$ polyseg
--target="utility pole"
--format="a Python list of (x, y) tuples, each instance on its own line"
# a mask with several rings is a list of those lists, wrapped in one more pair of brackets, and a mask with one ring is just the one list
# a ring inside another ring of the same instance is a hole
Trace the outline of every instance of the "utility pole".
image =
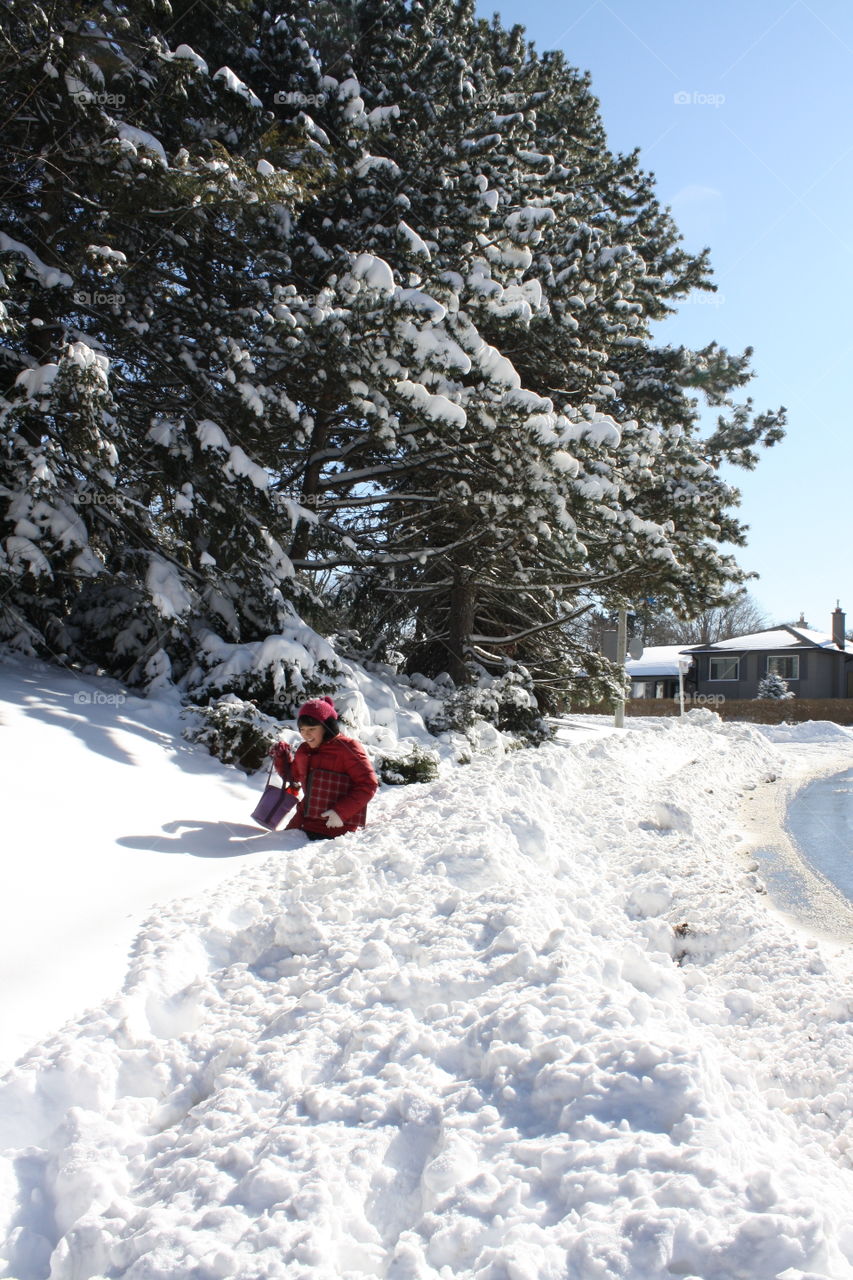
[[(617, 637), (617, 647), (616, 660), (620, 667), (622, 683), (624, 687), (626, 651), (627, 653), (627, 609), (623, 607), (618, 610)], [(625, 704), (624, 692), (616, 704), (614, 722), (616, 728), (624, 728), (624, 718)]]

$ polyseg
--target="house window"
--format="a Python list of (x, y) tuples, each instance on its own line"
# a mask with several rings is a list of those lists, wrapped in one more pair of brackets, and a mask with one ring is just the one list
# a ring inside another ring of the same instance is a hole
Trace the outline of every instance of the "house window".
[(767, 657), (767, 674), (774, 675), (786, 680), (799, 680), (799, 655), (777, 655)]
[(739, 672), (740, 659), (727, 657), (711, 657), (709, 664), (709, 681), (735, 681), (740, 679)]

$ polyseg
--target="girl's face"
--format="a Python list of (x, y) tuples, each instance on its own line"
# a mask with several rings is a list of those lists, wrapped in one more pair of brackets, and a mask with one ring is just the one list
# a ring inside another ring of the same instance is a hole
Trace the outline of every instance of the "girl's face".
[(312, 749), (317, 749), (324, 739), (324, 728), (320, 725), (316, 725), (302, 724), (299, 728), (300, 735), (305, 743)]

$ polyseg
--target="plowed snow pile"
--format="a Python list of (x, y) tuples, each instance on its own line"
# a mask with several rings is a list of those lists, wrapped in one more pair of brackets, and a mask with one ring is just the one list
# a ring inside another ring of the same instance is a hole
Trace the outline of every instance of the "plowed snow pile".
[[(436, 783), (381, 795), (363, 834), (316, 846), (291, 832), (195, 897), (160, 908), (143, 926), (122, 991), (32, 1050), (4, 1080), (0, 1094), (5, 1275), (21, 1280), (212, 1279), (565, 1280), (611, 1279), (794, 1280), (853, 1277), (853, 1009), (845, 949), (812, 939), (773, 909), (744, 847), (738, 812), (745, 791), (785, 775), (796, 747), (701, 711), (678, 721), (635, 721), (625, 733), (550, 745), (456, 768)], [(853, 736), (829, 726), (802, 747), (849, 763)], [(224, 771), (209, 761), (211, 804)]]

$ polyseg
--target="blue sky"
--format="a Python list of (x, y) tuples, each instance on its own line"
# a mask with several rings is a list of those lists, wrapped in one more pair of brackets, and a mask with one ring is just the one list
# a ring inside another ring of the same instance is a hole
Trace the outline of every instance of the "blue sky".
[(684, 304), (658, 334), (667, 341), (698, 346), (715, 339), (733, 352), (752, 345), (755, 378), (748, 389), (758, 409), (788, 407), (787, 439), (764, 454), (756, 471), (730, 474), (744, 496), (740, 514), (750, 526), (748, 546), (737, 553), (741, 563), (761, 576), (749, 586), (752, 596), (773, 622), (796, 620), (802, 610), (812, 627), (825, 631), (838, 598), (853, 626), (853, 522), (849, 516), (853, 486), (853, 318), (848, 301), (853, 289), (853, 4), (846, 0), (564, 0), (506, 0), (478, 5), (482, 17), (499, 11), (504, 25), (522, 24), (539, 51), (561, 48), (571, 63), (590, 72), (612, 150), (640, 149), (642, 166), (656, 175), (660, 202), (670, 206), (689, 250), (710, 246), (718, 292)]

